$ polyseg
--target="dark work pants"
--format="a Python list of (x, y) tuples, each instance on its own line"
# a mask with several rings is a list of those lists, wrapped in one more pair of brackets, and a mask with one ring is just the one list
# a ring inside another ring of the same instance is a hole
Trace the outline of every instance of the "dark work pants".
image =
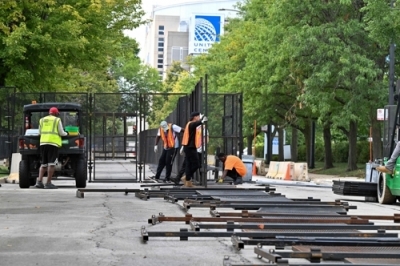
[(196, 148), (184, 147), (185, 157), (185, 169), (186, 179), (187, 181), (191, 181), (195, 172), (196, 172), (199, 167), (200, 163), (199, 162), (199, 158), (198, 153)]
[(159, 161), (156, 174), (155, 177), (155, 179), (159, 179), (159, 178), (165, 166), (166, 170), (165, 180), (170, 180), (171, 173), (174, 160), (175, 157), (178, 149), (176, 148), (172, 148), (167, 150), (163, 149), (163, 151), (159, 159)]
[(241, 184), (242, 182), (241, 176), (238, 174), (235, 168), (231, 169), (233, 170), (227, 170), (227, 176), (233, 179), (235, 185), (236, 184)]
[[(179, 177), (179, 179), (185, 174), (186, 170), (186, 159), (184, 159), (183, 162), (182, 166), (177, 176), (178, 179)], [(199, 164), (199, 168), (203, 167), (202, 166), (203, 157), (202, 159), (202, 153), (199, 153), (198, 151)], [(200, 174), (201, 176), (201, 171)]]

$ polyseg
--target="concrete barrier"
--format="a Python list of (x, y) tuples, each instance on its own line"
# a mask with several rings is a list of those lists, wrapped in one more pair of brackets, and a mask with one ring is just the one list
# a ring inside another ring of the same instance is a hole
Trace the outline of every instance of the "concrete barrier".
[(293, 162), (283, 162), (271, 161), (266, 176), (268, 178), (284, 180), (292, 180), (293, 174)]
[(19, 153), (13, 153), (12, 156), (11, 166), (10, 171), (10, 175), (6, 178), (6, 182), (9, 183), (19, 183), (19, 164), (21, 160), (21, 154)]
[(308, 168), (307, 163), (294, 163), (294, 169), (293, 180), (301, 181), (305, 181), (308, 182), (311, 180), (308, 175)]

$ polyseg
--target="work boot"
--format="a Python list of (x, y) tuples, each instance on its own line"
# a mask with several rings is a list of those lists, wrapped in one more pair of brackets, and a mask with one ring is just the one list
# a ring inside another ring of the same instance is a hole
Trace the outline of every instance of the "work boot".
[(190, 181), (186, 181), (184, 186), (187, 187), (194, 187), (194, 186), (191, 180)]
[(174, 177), (176, 178), (171, 177), (170, 179), (174, 184), (178, 186), (180, 182), (180, 181), (179, 177)]
[(380, 172), (386, 173), (392, 175), (393, 175), (393, 170), (388, 169), (386, 166), (380, 166), (376, 167), (376, 170)]

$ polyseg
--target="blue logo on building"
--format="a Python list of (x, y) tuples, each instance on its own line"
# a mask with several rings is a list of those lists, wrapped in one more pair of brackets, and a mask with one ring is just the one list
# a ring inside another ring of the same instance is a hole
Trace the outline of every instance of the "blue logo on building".
[(194, 39), (195, 41), (204, 42), (219, 42), (220, 40), (221, 28), (222, 25), (220, 16), (208, 16), (196, 15), (195, 18), (195, 24)]

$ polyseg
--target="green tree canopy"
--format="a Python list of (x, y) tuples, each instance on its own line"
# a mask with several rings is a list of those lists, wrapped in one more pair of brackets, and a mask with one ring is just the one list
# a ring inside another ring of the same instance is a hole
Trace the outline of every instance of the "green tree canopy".
[(142, 22), (142, 17), (144, 13), (141, 9), (141, 0), (103, 0), (99, 1), (83, 0), (74, 0), (56, 1), (50, 0), (28, 1), (9, 0), (0, 2), (0, 86), (15, 86), (22, 91), (56, 91), (58, 87), (69, 87), (71, 76), (64, 74), (76, 72), (72, 77), (81, 77), (80, 73), (104, 73), (109, 65), (109, 60), (118, 56), (122, 52), (121, 44), (123, 37), (123, 30), (137, 28)]

